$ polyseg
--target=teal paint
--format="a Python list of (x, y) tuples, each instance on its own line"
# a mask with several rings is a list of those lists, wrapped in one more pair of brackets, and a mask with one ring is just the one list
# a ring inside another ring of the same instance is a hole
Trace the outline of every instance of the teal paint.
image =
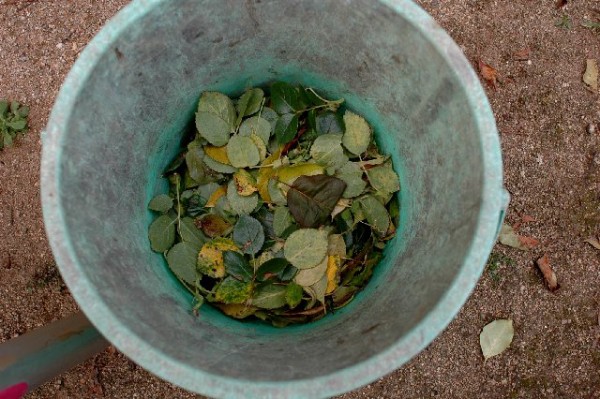
[[(330, 396), (359, 387), (397, 369), (430, 343), (456, 315), (478, 280), (493, 245), (508, 197), (502, 187), (502, 168), (499, 142), (492, 112), (475, 73), (456, 45), (427, 14), (409, 0), (389, 0), (224, 2), (216, 0), (141, 0), (133, 2), (114, 18), (86, 48), (68, 76), (56, 102), (43, 142), (42, 193), (45, 223), (54, 254), (65, 281), (84, 312), (103, 335), (131, 359), (158, 376), (190, 390), (215, 397), (310, 398)], [(244, 323), (230, 319), (205, 306), (197, 319), (190, 313), (190, 297), (167, 270), (161, 257), (150, 252), (146, 234), (150, 216), (145, 207), (152, 195), (166, 187), (159, 174), (177, 152), (180, 134), (190, 121), (201, 90), (216, 90), (235, 95), (250, 87), (276, 80), (288, 80), (317, 88), (330, 98), (345, 97), (348, 107), (365, 116), (375, 128), (382, 151), (391, 154), (401, 179), (401, 222), (398, 233), (369, 285), (349, 306), (311, 325), (276, 329), (260, 323)]]

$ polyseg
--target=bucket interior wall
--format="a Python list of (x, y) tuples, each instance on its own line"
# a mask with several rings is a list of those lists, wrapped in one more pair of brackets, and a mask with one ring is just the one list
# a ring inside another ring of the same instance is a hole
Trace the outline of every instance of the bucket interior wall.
[[(322, 376), (349, 367), (390, 347), (417, 325), (443, 297), (453, 283), (472, 244), (482, 200), (483, 173), (481, 144), (464, 89), (454, 71), (413, 25), (381, 3), (370, 1), (280, 1), (242, 2), (215, 0), (183, 0), (175, 2), (165, 1), (122, 30), (118, 40), (110, 45), (78, 94), (75, 110), (66, 119), (60, 163), (60, 201), (71, 249), (103, 301), (130, 333), (149, 343), (167, 357), (208, 373), (257, 381), (282, 381)], [(150, 197), (167, 189), (159, 174), (178, 151), (180, 134), (192, 120), (199, 94), (205, 90), (218, 90), (234, 96), (251, 86), (265, 84), (279, 79), (315, 87), (330, 98), (346, 98), (349, 108), (365, 116), (375, 128), (382, 151), (391, 155), (401, 176), (401, 221), (396, 238), (388, 246), (385, 257), (367, 288), (347, 307), (318, 322), (307, 325), (277, 329), (258, 323), (242, 323), (228, 318), (206, 305), (197, 318), (191, 314), (191, 298), (170, 274), (161, 255), (150, 252), (146, 231), (153, 216), (145, 209)], [(127, 351), (128, 355), (138, 350), (132, 345)], [(92, 304), (85, 309), (88, 314), (94, 311)]]

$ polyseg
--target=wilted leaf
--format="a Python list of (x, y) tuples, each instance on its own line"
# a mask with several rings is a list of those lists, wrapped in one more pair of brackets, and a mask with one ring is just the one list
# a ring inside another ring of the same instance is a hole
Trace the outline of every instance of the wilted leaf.
[(286, 305), (286, 286), (282, 285), (268, 284), (258, 288), (255, 292), (254, 296), (251, 301), (251, 304), (254, 306), (265, 309), (274, 309), (279, 308)]
[(239, 169), (233, 176), (234, 181), (237, 189), (238, 194), (241, 196), (248, 196), (259, 190), (256, 185), (256, 180), (250, 173), (243, 169)]
[(269, 141), (271, 130), (271, 126), (270, 122), (262, 117), (256, 116), (246, 119), (241, 125), (239, 131), (240, 136), (246, 136), (250, 137), (253, 133), (254, 134), (261, 138), (266, 145)]
[(329, 168), (338, 169), (347, 163), (348, 159), (342, 147), (342, 134), (325, 134), (317, 137), (314, 141), (310, 149), (310, 154), (316, 163)]
[(158, 212), (164, 213), (168, 211), (172, 208), (174, 203), (172, 198), (166, 194), (161, 194), (156, 196), (149, 202), (148, 207), (151, 210)]
[(341, 180), (334, 177), (323, 175), (317, 175), (315, 176), (300, 176), (289, 189), (287, 199), (290, 212), (299, 225), (303, 227), (316, 227), (321, 225), (327, 221), (336, 204), (341, 197), (347, 185)]
[(535, 247), (539, 244), (538, 240), (534, 238), (521, 236), (516, 234), (513, 228), (509, 224), (504, 223), (501, 228), (501, 230), (498, 238), (501, 244), (522, 250), (528, 250)]
[(567, 5), (568, 1), (569, 0), (556, 0), (556, 4), (555, 5), (556, 9), (560, 9)]
[(251, 213), (257, 207), (258, 203), (258, 198), (257, 194), (253, 194), (249, 196), (242, 196), (238, 194), (237, 188), (235, 183), (232, 179), (228, 184), (227, 191), (227, 198), (233, 212), (238, 215), (247, 215)]
[(225, 195), (227, 194), (227, 187), (223, 186), (218, 186), (210, 195), (205, 205), (205, 207), (210, 208), (214, 207), (219, 199)]
[(260, 251), (264, 243), (265, 237), (263, 228), (260, 222), (254, 218), (246, 215), (241, 215), (233, 230), (233, 239), (237, 246), (245, 253), (254, 255)]
[(231, 231), (232, 227), (230, 223), (220, 216), (215, 214), (207, 214), (198, 219), (195, 222), (196, 226), (206, 235), (211, 238), (228, 235), (227, 234)]
[(283, 183), (287, 185), (293, 185), (297, 178), (303, 176), (309, 176), (322, 175), (324, 172), (324, 168), (320, 165), (313, 163), (301, 163), (299, 164), (283, 166), (274, 170), (272, 177), (276, 178)]
[(594, 59), (588, 59), (587, 62), (586, 70), (583, 76), (583, 80), (585, 84), (587, 84), (596, 94), (598, 91), (598, 62)]
[(336, 255), (332, 256), (331, 255), (326, 258), (328, 259), (327, 266), (327, 283), (326, 294), (330, 294), (338, 287), (339, 281), (339, 274), (342, 262), (340, 256)]
[(504, 320), (495, 320), (484, 327), (480, 335), (480, 344), (483, 355), (486, 360), (503, 352), (509, 347), (513, 340), (514, 332), (512, 320)]
[(188, 217), (181, 218), (179, 225), (179, 233), (183, 241), (194, 245), (200, 248), (203, 244), (207, 242), (207, 239), (201, 231), (196, 227), (192, 218)]
[(358, 156), (359, 155), (366, 151), (371, 141), (371, 129), (366, 120), (362, 117), (347, 110), (344, 115), (345, 132), (342, 141), (344, 146), (353, 154)]
[(386, 234), (389, 228), (390, 222), (390, 217), (385, 207), (375, 197), (368, 195), (358, 199), (357, 201), (360, 205), (362, 212), (365, 216), (369, 225), (372, 227), (375, 232), (382, 236)]
[(203, 151), (201, 147), (190, 144), (184, 158), (187, 168), (187, 170), (191, 178), (197, 182), (202, 183), (206, 175), (205, 170), (205, 164), (203, 160), (205, 156)]
[(166, 258), (170, 269), (181, 279), (190, 284), (194, 284), (197, 277), (196, 267), (198, 254), (198, 249), (195, 245), (185, 242), (180, 242), (172, 247), (167, 253)]
[(337, 177), (342, 180), (346, 183), (346, 189), (344, 190), (343, 197), (346, 198), (352, 198), (362, 194), (368, 184), (362, 179), (363, 171), (360, 166), (356, 163), (350, 161), (345, 164), (337, 171), (336, 176)]
[(213, 160), (222, 164), (231, 165), (227, 153), (227, 146), (216, 147), (214, 146), (205, 146), (204, 149), (205, 154)]
[(328, 238), (328, 249), (327, 254), (333, 256), (338, 256), (342, 258), (346, 258), (346, 245), (343, 236), (340, 234), (331, 234)]
[(152, 250), (160, 253), (164, 252), (173, 246), (175, 239), (177, 216), (172, 213), (168, 213), (160, 216), (152, 222), (149, 228), (149, 238)]
[(260, 161), (264, 160), (267, 156), (267, 148), (265, 142), (260, 137), (253, 133), (250, 137), (256, 146), (258, 150), (260, 159)]
[(225, 276), (225, 269), (223, 255), (223, 251), (237, 251), (238, 247), (229, 239), (218, 238), (204, 244), (198, 255), (197, 266), (199, 272), (213, 278), (221, 278)]
[(530, 50), (527, 46), (513, 53), (513, 59), (519, 61), (528, 61), (530, 58)]
[(328, 256), (325, 256), (320, 263), (313, 267), (299, 270), (294, 278), (294, 282), (304, 287), (308, 287), (313, 285), (323, 278), (327, 272), (328, 264)]
[(400, 188), (399, 177), (393, 169), (391, 162), (387, 162), (382, 165), (372, 168), (367, 173), (369, 180), (373, 188), (383, 194), (387, 194), (397, 192)]
[(494, 68), (480, 60), (479, 63), (479, 68), (482, 78), (496, 90), (497, 88), (498, 75), (498, 71)]
[(322, 230), (310, 229), (299, 229), (289, 236), (285, 243), (284, 250), (285, 258), (298, 269), (305, 269), (314, 267), (320, 264), (326, 255), (328, 247), (327, 232)]
[(258, 165), (260, 161), (260, 155), (257, 147), (253, 140), (249, 137), (233, 135), (227, 144), (227, 155), (231, 165), (237, 168), (244, 168)]
[(249, 282), (240, 281), (232, 277), (227, 277), (222, 282), (217, 285), (215, 295), (215, 300), (222, 303), (229, 304), (241, 304), (250, 299), (252, 293), (253, 283)]
[(549, 259), (547, 255), (545, 255), (539, 259), (535, 262), (542, 273), (545, 280), (547, 286), (550, 291), (556, 291), (560, 286), (557, 281), (556, 275), (552, 269), (550, 265)]
[(229, 316), (233, 317), (237, 319), (243, 319), (252, 315), (257, 311), (257, 308), (246, 304), (223, 304), (215, 303), (214, 305), (218, 308), (225, 314)]

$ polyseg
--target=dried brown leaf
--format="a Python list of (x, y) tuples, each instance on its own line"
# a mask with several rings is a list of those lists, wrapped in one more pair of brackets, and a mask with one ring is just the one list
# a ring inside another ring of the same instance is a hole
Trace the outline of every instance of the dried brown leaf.
[(599, 74), (597, 61), (594, 59), (588, 59), (586, 65), (586, 70), (583, 76), (583, 80), (585, 84), (589, 86), (589, 87), (594, 93), (598, 93), (598, 74)]
[(600, 250), (600, 237), (598, 238), (592, 237), (585, 240), (585, 241), (598, 250)]
[(560, 288), (560, 286), (557, 281), (556, 273), (551, 268), (548, 256), (546, 254), (535, 262), (543, 275), (547, 286), (550, 291), (555, 291)]
[(540, 241), (535, 238), (526, 236), (518, 236), (518, 238), (522, 245), (528, 248), (529, 249), (531, 249), (539, 245)]
[(483, 79), (489, 83), (496, 91), (497, 88), (498, 76), (498, 72), (496, 69), (480, 60), (479, 61), (479, 67), (480, 73)]
[(526, 47), (522, 49), (517, 51), (513, 54), (513, 59), (519, 61), (528, 61), (530, 58), (530, 48)]
[(560, 9), (567, 5), (568, 4), (568, 0), (557, 0), (555, 5), (556, 7), (556, 9)]

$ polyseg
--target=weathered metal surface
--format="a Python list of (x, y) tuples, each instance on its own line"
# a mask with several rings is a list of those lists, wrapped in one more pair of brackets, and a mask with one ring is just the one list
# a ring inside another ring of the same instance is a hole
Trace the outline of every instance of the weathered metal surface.
[[(269, 0), (256, 1), (188, 0), (142, 0), (134, 2), (113, 19), (86, 48), (65, 82), (52, 113), (43, 145), (42, 192), (46, 228), (61, 272), (79, 305), (98, 329), (125, 354), (149, 371), (184, 388), (215, 397), (306, 398), (324, 397), (354, 389), (398, 368), (432, 341), (458, 312), (477, 282), (492, 247), (507, 199), (502, 183), (501, 153), (493, 115), (479, 81), (466, 59), (445, 32), (420, 8), (409, 0)], [(197, 319), (189, 312), (191, 299), (169, 273), (161, 257), (150, 252), (146, 236), (150, 215), (145, 209), (151, 196), (165, 188), (158, 175), (176, 152), (179, 135), (192, 118), (199, 92), (209, 89), (238, 94), (246, 87), (275, 80), (288, 80), (316, 87), (332, 98), (344, 97), (350, 107), (373, 123), (381, 147), (393, 157), (401, 178), (401, 222), (397, 235), (368, 287), (348, 307), (311, 325), (275, 329), (258, 323), (243, 323), (226, 318), (210, 307), (204, 307)]]

